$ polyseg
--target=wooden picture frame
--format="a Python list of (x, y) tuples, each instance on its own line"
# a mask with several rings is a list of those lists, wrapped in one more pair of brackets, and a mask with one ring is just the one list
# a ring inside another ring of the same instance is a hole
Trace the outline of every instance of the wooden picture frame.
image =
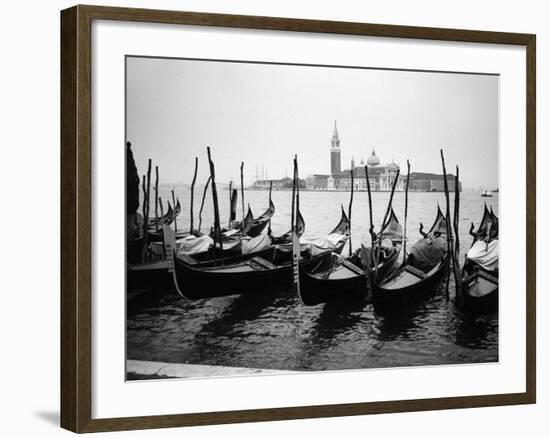
[[(535, 102), (536, 80), (535, 75), (536, 35), (527, 34), (432, 28), (267, 17), (88, 6), (76, 6), (61, 12), (61, 426), (75, 432), (89, 432), (265, 421), (448, 409), (536, 403), (536, 147)], [(271, 30), (464, 42), (486, 43), (524, 46), (526, 50), (526, 137), (525, 141), (527, 169), (526, 216), (526, 391), (521, 393), (343, 404), (171, 415), (92, 419), (92, 272), (91, 268), (92, 228), (92, 196), (91, 115), (92, 99), (91, 84), (92, 42), (91, 27), (93, 20), (105, 20)]]

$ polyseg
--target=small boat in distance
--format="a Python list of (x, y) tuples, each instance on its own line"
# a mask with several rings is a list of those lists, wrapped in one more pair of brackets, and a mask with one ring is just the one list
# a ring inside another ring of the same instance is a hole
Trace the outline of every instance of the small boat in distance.
[(491, 192), (487, 190), (481, 192), (481, 197), (491, 197), (493, 196)]

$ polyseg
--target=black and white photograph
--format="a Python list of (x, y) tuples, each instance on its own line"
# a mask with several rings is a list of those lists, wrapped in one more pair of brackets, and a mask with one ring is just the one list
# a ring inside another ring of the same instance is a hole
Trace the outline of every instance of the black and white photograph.
[(125, 96), (126, 214), (126, 380), (221, 377), (487, 363), (499, 362), (499, 76), (495, 74), (385, 69), (354, 66), (287, 64), (225, 60), (127, 56), (125, 60)]

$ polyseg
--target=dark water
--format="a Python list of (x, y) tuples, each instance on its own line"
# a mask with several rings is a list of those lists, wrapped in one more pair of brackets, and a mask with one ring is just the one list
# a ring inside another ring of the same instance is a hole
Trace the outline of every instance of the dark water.
[[(186, 302), (167, 287), (157, 287), (128, 309), (127, 334), (127, 351), (129, 359), (198, 364), (292, 370), (325, 370), (445, 364), (491, 362), (498, 360), (498, 313), (474, 317), (465, 314), (456, 306), (453, 280), (447, 297), (444, 284), (429, 298), (406, 313), (389, 318), (376, 314), (369, 303), (354, 309), (335, 308), (323, 305), (304, 307), (288, 289), (248, 296), (235, 296)], [(338, 221), (340, 202), (347, 206), (349, 194), (330, 192), (302, 192), (301, 207), (306, 223), (307, 235), (324, 234)], [(434, 219), (438, 201), (445, 212), (445, 199), (443, 193), (411, 193), (409, 197), (408, 227), (409, 245), (419, 239), (418, 225), (421, 221), (428, 228)], [(469, 223), (480, 221), (485, 200), (498, 213), (498, 193), (492, 198), (481, 198), (478, 193), (464, 192), (461, 196), (461, 253), (465, 253), (471, 242), (468, 233)], [(355, 193), (352, 220), (353, 246), (367, 239), (368, 222), (367, 193)], [(290, 192), (274, 192), (273, 197), (277, 210), (273, 223), (274, 233), (287, 231), (290, 221)], [(267, 206), (267, 192), (247, 192), (247, 200), (257, 215)], [(389, 193), (375, 193), (373, 207), (375, 224), (380, 225)], [(404, 195), (398, 192), (394, 199), (394, 208), (399, 219), (403, 222)], [(203, 224), (211, 221), (210, 204), (206, 204)], [(179, 227), (189, 226), (188, 212), (184, 211)], [(184, 206), (188, 190), (179, 189), (178, 194)], [(221, 196), (223, 204), (221, 212), (227, 211), (225, 196)]]

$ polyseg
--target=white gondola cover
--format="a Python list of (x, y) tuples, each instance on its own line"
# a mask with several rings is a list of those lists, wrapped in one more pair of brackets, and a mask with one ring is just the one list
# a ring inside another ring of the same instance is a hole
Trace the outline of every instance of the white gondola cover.
[(470, 260), (487, 270), (494, 270), (498, 268), (499, 256), (499, 244), (498, 239), (495, 239), (487, 243), (482, 240), (477, 241), (469, 250), (467, 256)]
[(243, 239), (242, 244), (242, 254), (248, 254), (266, 249), (271, 246), (271, 239), (269, 235), (265, 234), (261, 234), (254, 238)]
[(176, 245), (177, 250), (177, 254), (193, 255), (199, 253), (208, 251), (213, 245), (213, 240), (210, 236), (206, 235), (197, 236), (189, 235), (184, 238), (177, 240)]
[(328, 250), (336, 250), (338, 247), (340, 245), (347, 240), (348, 236), (338, 233), (333, 233), (325, 236), (311, 239), (300, 239), (301, 245), (305, 244), (309, 250), (312, 256), (319, 254)]

